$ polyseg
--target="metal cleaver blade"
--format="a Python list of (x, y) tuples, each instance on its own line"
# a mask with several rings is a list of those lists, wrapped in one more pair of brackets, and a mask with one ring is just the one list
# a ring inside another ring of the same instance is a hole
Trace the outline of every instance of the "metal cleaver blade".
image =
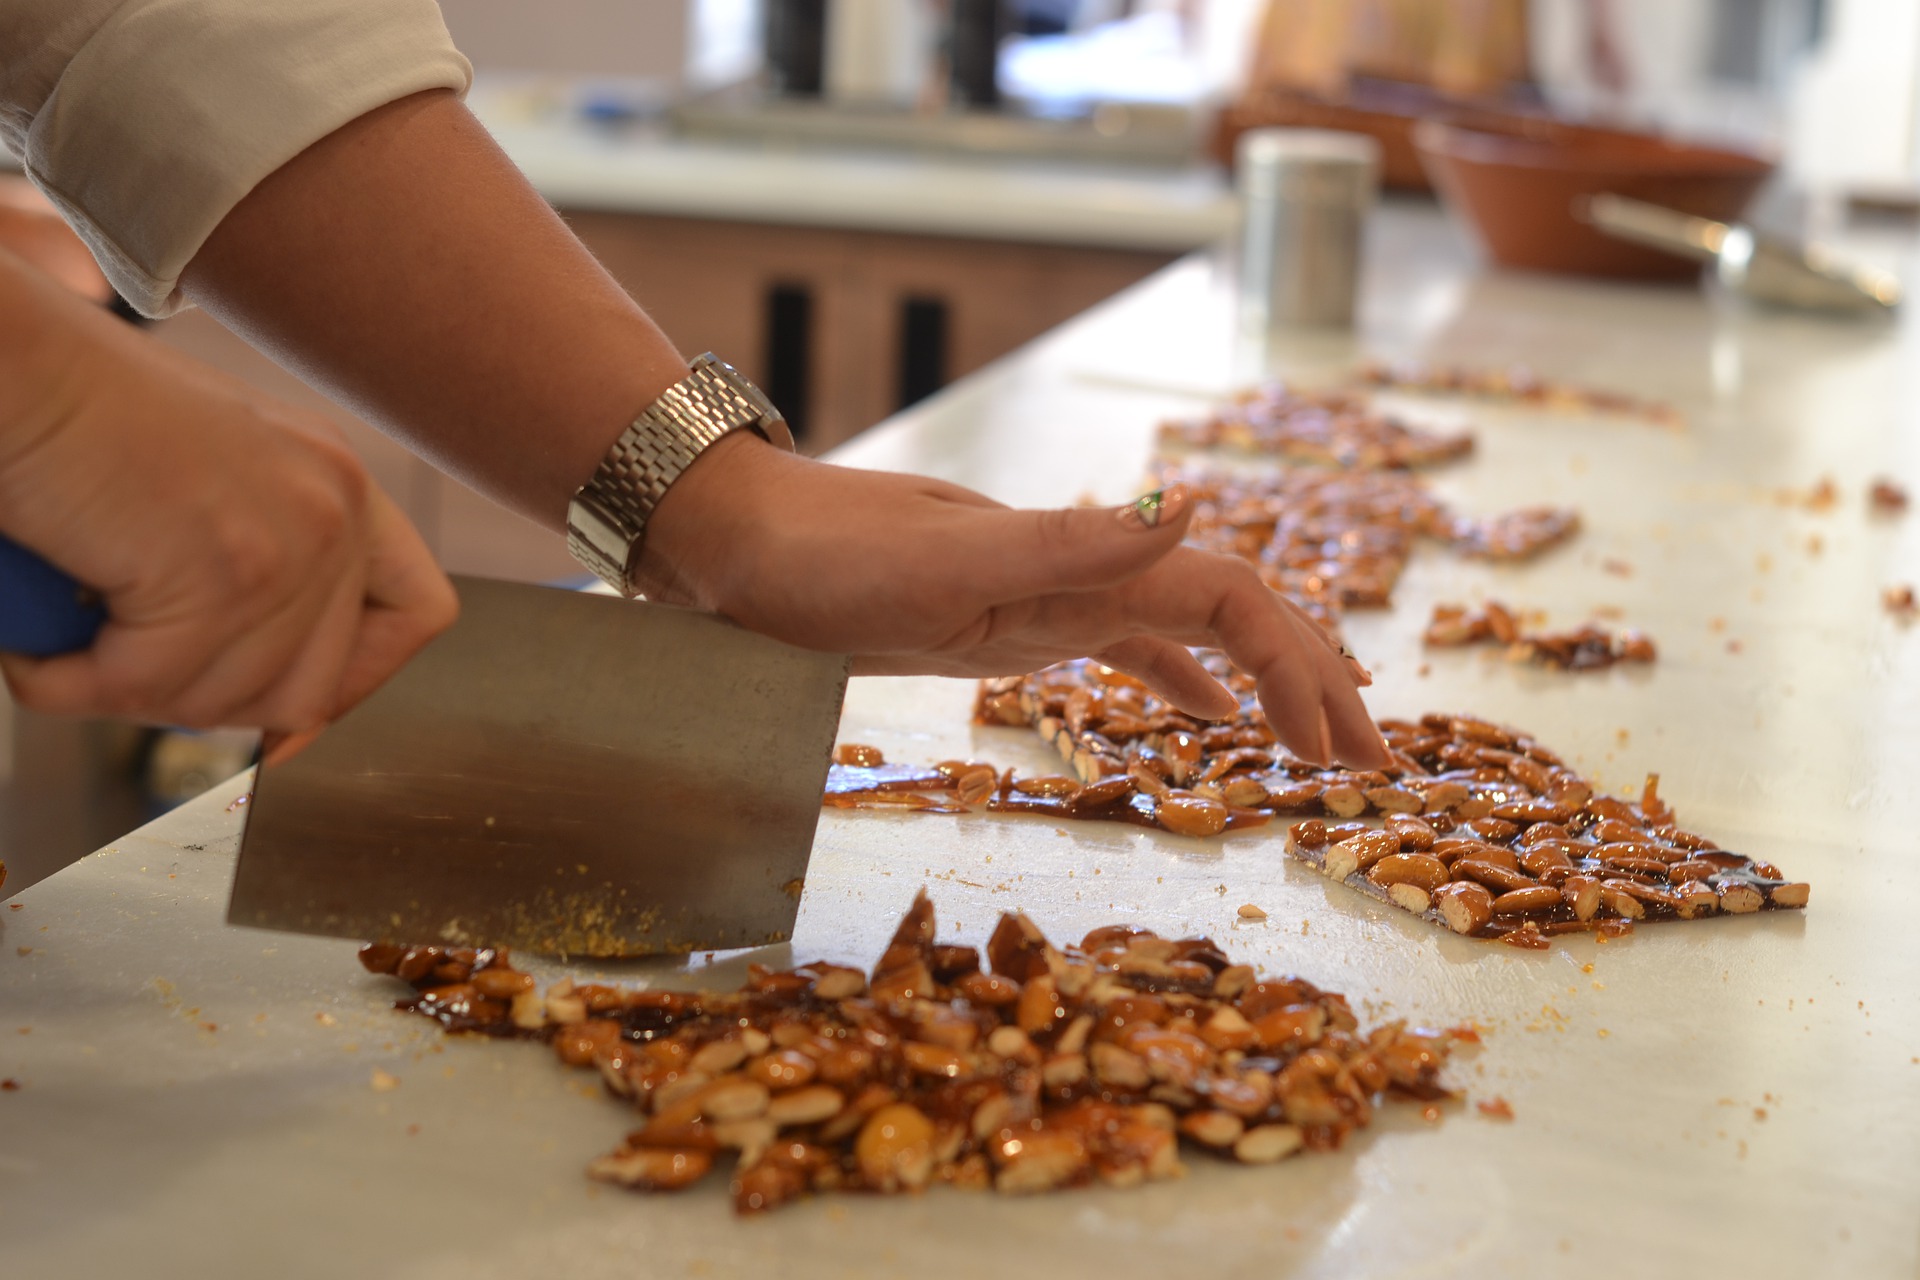
[(384, 687), (331, 726), (294, 759), (261, 768), (247, 812), (228, 920), (234, 924), (379, 941), (513, 947), (549, 954), (615, 957), (756, 946), (788, 938), (795, 920), (850, 667), (848, 657), (803, 651), (685, 608), (456, 576), (462, 616)]

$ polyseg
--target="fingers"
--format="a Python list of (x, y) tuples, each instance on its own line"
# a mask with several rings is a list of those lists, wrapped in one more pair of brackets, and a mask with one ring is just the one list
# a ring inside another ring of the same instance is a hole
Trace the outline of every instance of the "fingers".
[(1149, 571), (1115, 592), (1057, 596), (1023, 607), (1010, 606), (995, 611), (998, 642), (1024, 658), (1037, 646), (1018, 644), (1019, 637), (1051, 639), (1062, 657), (1112, 644), (1110, 636), (1150, 636), (1184, 645), (1216, 647), (1255, 681), (1257, 695), (1279, 740), (1303, 760), (1329, 762), (1345, 743), (1348, 763), (1370, 767), (1384, 758), (1384, 746), (1368, 746), (1379, 738), (1357, 694), (1355, 675), (1321, 628), (1299, 608), (1266, 586), (1253, 566), (1238, 558), (1183, 547), (1163, 558)]
[[(336, 690), (355, 640), (363, 594), (363, 566), (351, 563), (326, 591), (316, 583), (312, 608), (290, 609), (295, 618), (279, 619), (255, 633), (243, 637), (193, 686), (181, 693), (177, 702), (203, 723), (248, 724), (285, 731), (302, 731), (325, 724), (331, 716)], [(241, 698), (241, 690), (250, 685), (255, 691), (250, 698)]]
[(1255, 682), (1256, 694), (1279, 741), (1302, 760), (1367, 769), (1386, 767), (1391, 757), (1358, 692), (1359, 673), (1311, 616), (1264, 584), (1252, 566), (1236, 558), (1184, 548), (1160, 561), (1152, 572), (1116, 591), (1064, 594), (995, 608), (980, 643), (947, 652), (880, 655), (856, 661), (857, 674), (1015, 674), (1088, 653), (1142, 680), (1189, 715), (1212, 719), (1234, 715), (1239, 707), (1187, 651), (1186, 645), (1218, 648)]
[(350, 643), (358, 609), (357, 578), (317, 601), (300, 596), (282, 600), (266, 613), (135, 623), (109, 621), (86, 652), (35, 661), (9, 657), (8, 681), (24, 706), (50, 714), (111, 716), (202, 729), (228, 725), (300, 730), (325, 721)]
[(1258, 697), (1276, 737), (1300, 759), (1324, 765), (1331, 761), (1330, 734), (1323, 731), (1322, 710), (1325, 701), (1324, 678), (1312, 646), (1302, 644), (1299, 632), (1277, 602), (1263, 600), (1251, 592), (1237, 592), (1222, 601), (1214, 619), (1220, 644), (1234, 664), (1254, 678)]
[[(164, 721), (190, 727), (211, 727), (184, 713), (170, 714), (180, 691), (199, 679), (215, 655), (182, 628), (148, 630), (108, 620), (87, 651), (36, 660), (17, 655), (0, 655), (10, 687), (21, 705), (43, 714), (111, 716), (147, 722)], [(237, 690), (244, 698), (254, 691), (247, 688)]]
[(228, 722), (256, 723), (293, 734), (281, 750), (287, 754), (302, 748), (314, 730), (344, 713), (384, 683), (457, 616), (457, 597), (415, 530), (382, 492), (370, 489), (366, 506), (366, 537), (360, 553), (338, 580), (322, 617), (316, 621), (305, 644), (289, 658), (284, 652), (266, 656), (267, 687), (255, 700), (227, 713)]
[(1193, 503), (1187, 487), (1176, 485), (1117, 508), (1026, 510), (980, 507), (969, 509), (961, 525), (955, 559), (961, 567), (960, 592), (985, 607), (1046, 594), (1097, 590), (1116, 585), (1140, 574), (1178, 546), (1190, 521)]
[(1342, 719), (1329, 725), (1333, 758), (1353, 768), (1370, 769), (1385, 769), (1393, 764), (1391, 753), (1374, 721), (1367, 716), (1364, 724), (1359, 724), (1350, 719)]
[(459, 602), (454, 588), (436, 564), (416, 531), (384, 496), (378, 496), (373, 511), (373, 543), (361, 625), (336, 691), (330, 716), (337, 718), (377, 689), (436, 636), (451, 626), (458, 616)]
[(1123, 625), (1124, 631), (1223, 649), (1234, 665), (1254, 679), (1258, 697), (1279, 740), (1303, 760), (1327, 763), (1337, 759), (1355, 767), (1375, 768), (1387, 760), (1386, 750), (1356, 690), (1358, 676), (1320, 626), (1295, 605), (1265, 585), (1254, 566), (1235, 557), (1181, 547), (1113, 596), (1123, 603), (1123, 619), (1102, 618), (1097, 608), (1074, 610), (1072, 598), (1062, 598), (1047, 614), (1073, 611), (1091, 627)]
[(318, 739), (323, 731), (321, 727), (292, 733), (269, 730), (263, 734), (260, 746), (260, 763), (263, 768), (275, 766), (291, 760)]
[(1215, 617), (1219, 642), (1235, 665), (1255, 678), (1259, 699), (1277, 736), (1300, 758), (1322, 764), (1338, 761), (1357, 768), (1375, 768), (1387, 762), (1386, 748), (1360, 697), (1355, 676), (1321, 627), (1303, 612), (1250, 573), (1231, 583)]
[(0, 654), (0, 670), (22, 706), (53, 714), (103, 714), (190, 727), (253, 726), (294, 735), (328, 722), (383, 683), (457, 615), (457, 598), (413, 529), (382, 495), (374, 495), (364, 536), (349, 540), (344, 556), (297, 568), (275, 598), (244, 610), (237, 601), (224, 610), (200, 609), (130, 622), (111, 618), (88, 651), (44, 660)]
[(1235, 716), (1240, 710), (1239, 699), (1206, 670), (1185, 646), (1154, 637), (1138, 637), (1110, 647), (1094, 655), (1098, 660), (1143, 682), (1185, 714), (1206, 720), (1223, 720)]

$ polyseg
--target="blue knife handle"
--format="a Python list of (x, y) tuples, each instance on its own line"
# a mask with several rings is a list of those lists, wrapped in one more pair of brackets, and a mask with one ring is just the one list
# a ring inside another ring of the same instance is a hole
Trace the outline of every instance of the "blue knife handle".
[(35, 554), (0, 535), (0, 651), (44, 658), (88, 649), (106, 619), (106, 611), (92, 593)]

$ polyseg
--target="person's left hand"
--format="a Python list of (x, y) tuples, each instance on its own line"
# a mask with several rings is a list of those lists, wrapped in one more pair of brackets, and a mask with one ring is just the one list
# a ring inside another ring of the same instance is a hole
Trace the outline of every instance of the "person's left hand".
[(1181, 546), (1192, 503), (1181, 487), (1122, 508), (1019, 511), (943, 481), (834, 466), (786, 454), (742, 433), (716, 444), (674, 484), (650, 521), (639, 577), (647, 597), (716, 611), (751, 629), (805, 648), (853, 653), (859, 674), (1019, 675), (1065, 659), (1089, 656), (1139, 678), (1188, 713), (1208, 720), (1233, 716), (1239, 702), (1194, 659), (1187, 646), (1217, 647), (1257, 682), (1258, 695), (1279, 740), (1303, 760), (1375, 769), (1387, 763), (1387, 751), (1357, 691), (1371, 679), (1309, 616), (1262, 582), (1254, 566), (1238, 558)]

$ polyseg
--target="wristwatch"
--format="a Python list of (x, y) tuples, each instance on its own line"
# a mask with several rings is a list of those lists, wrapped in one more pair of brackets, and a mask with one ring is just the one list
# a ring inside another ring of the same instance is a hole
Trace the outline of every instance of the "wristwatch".
[(688, 376), (671, 387), (628, 426), (568, 505), (568, 549), (577, 560), (625, 597), (639, 594), (634, 579), (649, 518), (670, 487), (704, 450), (731, 432), (747, 428), (790, 453), (795, 446), (782, 415), (758, 388), (729, 365), (708, 352), (692, 360)]

